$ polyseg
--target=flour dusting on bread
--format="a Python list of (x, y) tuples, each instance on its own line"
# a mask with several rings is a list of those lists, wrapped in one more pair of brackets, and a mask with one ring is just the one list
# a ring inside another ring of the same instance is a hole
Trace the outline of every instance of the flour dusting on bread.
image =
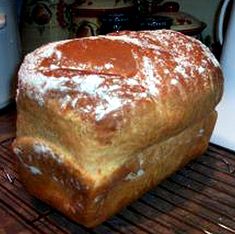
[[(208, 73), (216, 73), (216, 68), (211, 69), (212, 65), (218, 67), (218, 63), (214, 57), (204, 45), (196, 40), (182, 35), (176, 32), (165, 30), (159, 30), (154, 32), (142, 31), (144, 32), (127, 32), (105, 36), (92, 37), (83, 39), (77, 39), (72, 42), (82, 44), (79, 52), (86, 49), (86, 44), (93, 40), (105, 43), (111, 41), (121, 48), (125, 49), (125, 45), (129, 44), (129, 49), (128, 53), (134, 62), (136, 69), (132, 67), (128, 68), (130, 61), (124, 61), (121, 50), (118, 57), (112, 56), (112, 51), (108, 52), (103, 48), (99, 50), (110, 54), (110, 61), (100, 62), (103, 55), (94, 50), (94, 56), (98, 57), (94, 65), (85, 60), (80, 62), (62, 50), (72, 41), (70, 40), (52, 43), (40, 48), (28, 55), (26, 57), (19, 73), (19, 89), (25, 90), (26, 95), (31, 99), (34, 100), (41, 106), (45, 105), (45, 101), (51, 98), (55, 100), (56, 96), (60, 96), (58, 103), (62, 111), (71, 108), (75, 110), (83, 116), (93, 116), (96, 121), (100, 121), (111, 113), (115, 114), (119, 109), (129, 105), (138, 105), (139, 101), (148, 98), (153, 101), (157, 102), (162, 99), (166, 92), (171, 92), (174, 90), (167, 86), (175, 86), (174, 92), (178, 92), (180, 97), (185, 101), (185, 90), (193, 87), (197, 89), (197, 84), (194, 80), (202, 81), (198, 79), (198, 74), (203, 77), (203, 83), (201, 87), (206, 89), (213, 84), (212, 80), (214, 77)], [(118, 62), (119, 68), (125, 71), (132, 68), (134, 74), (123, 74), (115, 66)]]

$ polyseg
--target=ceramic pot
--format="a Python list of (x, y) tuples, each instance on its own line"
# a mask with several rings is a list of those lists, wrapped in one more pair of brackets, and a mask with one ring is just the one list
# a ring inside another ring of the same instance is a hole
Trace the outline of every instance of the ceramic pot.
[(48, 42), (66, 39), (71, 37), (72, 27), (72, 23), (71, 6), (76, 0), (25, 0), (22, 8), (21, 25), (21, 30), (22, 44), (23, 54), (25, 54)]
[(74, 37), (82, 37), (87, 36), (96, 35), (100, 34), (101, 20), (99, 19), (104, 18), (108, 15), (113, 14), (130, 14), (132, 13), (134, 8), (134, 4), (132, 0), (86, 0), (82, 1), (77, 1), (73, 6), (73, 22), (75, 26), (74, 31)]

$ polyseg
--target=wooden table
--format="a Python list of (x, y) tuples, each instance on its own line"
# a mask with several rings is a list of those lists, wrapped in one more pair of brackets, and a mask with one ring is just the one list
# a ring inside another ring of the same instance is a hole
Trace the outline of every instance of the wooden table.
[(206, 153), (197, 160), (189, 164), (183, 169), (153, 189), (137, 201), (129, 206), (114, 217), (103, 224), (94, 229), (90, 230), (79, 225), (71, 221), (50, 207), (29, 195), (25, 190), (17, 176), (15, 169), (15, 157), (11, 150), (11, 143), (15, 135), (15, 108), (11, 107), (0, 112), (0, 234), (7, 233), (17, 234), (36, 233), (43, 233), (47, 234), (54, 233), (58, 234), (65, 233), (97, 233), (101, 234), (128, 233), (140, 234), (147, 233), (162, 233), (167, 234), (180, 233), (230, 234), (235, 233), (235, 153), (214, 145), (210, 145)]

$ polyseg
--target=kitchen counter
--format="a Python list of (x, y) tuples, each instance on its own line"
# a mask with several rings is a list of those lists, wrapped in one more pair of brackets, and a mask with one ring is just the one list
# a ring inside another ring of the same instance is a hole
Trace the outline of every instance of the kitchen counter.
[(156, 234), (157, 233), (171, 234), (176, 233), (201, 233), (210, 234), (219, 233), (228, 234), (235, 233), (235, 153), (212, 144), (209, 145), (207, 152), (199, 158), (191, 163), (181, 170), (147, 193), (137, 201), (126, 208), (103, 224), (94, 229), (90, 230), (79, 225), (71, 221), (55, 210), (31, 196), (27, 193), (18, 177), (15, 167), (16, 159), (11, 150), (11, 143), (15, 136), (15, 124), (16, 114), (15, 107), (12, 106), (0, 112), (0, 233), (14, 234), (39, 233), (44, 233), (48, 234), (53, 233), (59, 234), (64, 233), (97, 233), (101, 234), (124, 233), (133, 233), (137, 234), (150, 233)]

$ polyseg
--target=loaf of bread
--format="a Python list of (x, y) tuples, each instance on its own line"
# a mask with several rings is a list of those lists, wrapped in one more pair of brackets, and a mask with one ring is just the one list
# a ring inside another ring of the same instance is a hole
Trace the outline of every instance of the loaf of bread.
[(20, 69), (17, 96), (17, 135), (13, 147), (18, 159), (19, 173), (24, 184), (30, 193), (59, 210), (72, 219), (88, 227), (94, 227), (114, 214), (190, 161), (200, 155), (206, 150), (216, 119), (215, 107), (221, 98), (223, 87), (223, 78), (219, 64), (209, 50), (198, 40), (170, 30), (160, 30), (158, 31), (124, 32), (109, 35), (62, 41), (48, 44), (27, 55)]

